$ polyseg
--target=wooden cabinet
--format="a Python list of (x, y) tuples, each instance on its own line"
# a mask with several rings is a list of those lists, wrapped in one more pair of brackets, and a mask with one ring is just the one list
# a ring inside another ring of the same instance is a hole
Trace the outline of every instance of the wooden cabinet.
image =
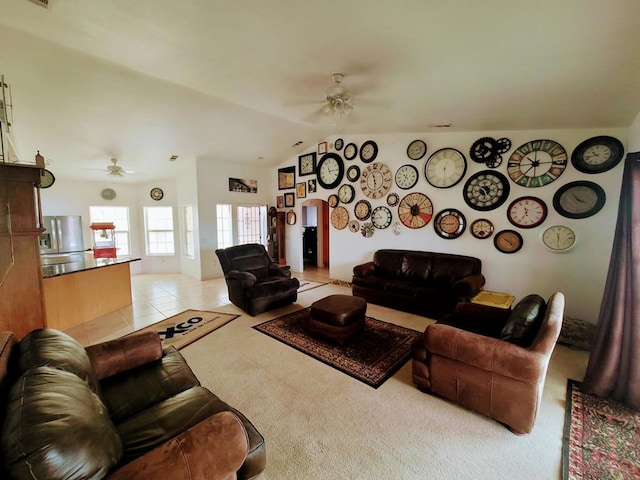
[(285, 245), (285, 213), (277, 211), (273, 206), (269, 211), (268, 219), (269, 225), (268, 252), (271, 256), (278, 264), (282, 265), (286, 264)]
[(35, 328), (43, 328), (46, 324), (40, 256), (38, 238), (43, 230), (40, 226), (40, 206), (36, 198), (36, 185), (40, 185), (40, 168), (36, 165), (8, 164), (0, 163), (0, 330), (11, 330), (20, 338)]

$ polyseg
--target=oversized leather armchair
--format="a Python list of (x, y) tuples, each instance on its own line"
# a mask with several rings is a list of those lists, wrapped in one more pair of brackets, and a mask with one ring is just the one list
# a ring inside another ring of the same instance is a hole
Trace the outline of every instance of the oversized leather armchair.
[(422, 391), (440, 396), (501, 422), (514, 433), (521, 434), (529, 433), (533, 427), (540, 405), (549, 362), (561, 329), (565, 302), (563, 294), (556, 291), (546, 303), (537, 295), (530, 295), (521, 300), (512, 310), (486, 306), (466, 302), (458, 304), (454, 313), (433, 324), (428, 325), (423, 336), (413, 346), (413, 383)]
[(262, 244), (245, 244), (216, 250), (226, 281), (231, 302), (252, 316), (257, 315), (265, 311), (280, 307), (295, 302), (297, 298), (297, 290), (300, 286), (298, 279), (292, 278), (289, 266), (277, 265), (269, 255)]

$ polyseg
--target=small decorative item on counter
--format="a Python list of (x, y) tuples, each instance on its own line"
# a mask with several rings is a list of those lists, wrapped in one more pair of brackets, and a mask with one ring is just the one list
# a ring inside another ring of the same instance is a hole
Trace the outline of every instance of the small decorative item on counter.
[(94, 258), (116, 258), (115, 231), (115, 225), (111, 222), (101, 222), (99, 223), (91, 223), (90, 227), (93, 232), (93, 239), (94, 245), (93, 249), (94, 253)]

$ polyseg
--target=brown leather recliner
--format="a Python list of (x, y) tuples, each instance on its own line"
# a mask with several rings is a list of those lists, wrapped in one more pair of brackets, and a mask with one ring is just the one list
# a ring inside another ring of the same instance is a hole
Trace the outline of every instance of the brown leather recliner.
[(463, 302), (457, 306), (455, 313), (427, 326), (423, 336), (413, 346), (413, 382), (420, 390), (440, 396), (501, 422), (515, 433), (526, 434), (532, 430), (540, 406), (548, 365), (562, 326), (565, 301), (563, 293), (555, 292), (545, 304), (541, 297), (533, 295), (524, 298), (511, 310)]
[(245, 244), (216, 250), (217, 255), (224, 274), (231, 302), (252, 316), (258, 315), (262, 312), (290, 304), (297, 300), (297, 290), (300, 284), (298, 279), (292, 278), (289, 266), (280, 265), (273, 261), (262, 244)]
[(0, 477), (15, 480), (39, 478), (72, 480), (85, 478), (119, 480), (143, 479), (196, 480), (255, 478), (264, 470), (266, 462), (264, 439), (245, 417), (201, 385), (179, 352), (173, 346), (163, 349), (156, 332), (141, 332), (85, 348), (63, 332), (51, 329), (39, 329), (31, 332), (20, 341), (10, 332), (0, 332), (0, 414), (3, 426), (0, 438)]

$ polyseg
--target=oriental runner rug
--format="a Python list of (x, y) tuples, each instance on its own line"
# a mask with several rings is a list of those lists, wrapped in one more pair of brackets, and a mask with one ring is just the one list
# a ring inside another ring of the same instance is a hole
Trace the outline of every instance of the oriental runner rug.
[(583, 393), (580, 382), (568, 379), (563, 448), (563, 480), (592, 479), (604, 480), (609, 479), (623, 480), (640, 479), (640, 412), (631, 410), (614, 400)]
[(300, 285), (297, 291), (299, 293), (326, 285), (326, 283), (310, 281), (306, 280), (300, 280)]
[(162, 341), (163, 347), (172, 345), (179, 349), (184, 347), (223, 326), (240, 315), (212, 311), (192, 310), (186, 310), (186, 311), (160, 321), (149, 326), (136, 331), (156, 331), (159, 335)]
[(367, 316), (365, 329), (353, 338), (341, 345), (311, 335), (307, 330), (310, 308), (306, 308), (254, 326), (253, 328), (282, 342), (374, 388), (379, 387), (409, 360), (411, 353), (411, 345), (422, 333), (383, 321)]

